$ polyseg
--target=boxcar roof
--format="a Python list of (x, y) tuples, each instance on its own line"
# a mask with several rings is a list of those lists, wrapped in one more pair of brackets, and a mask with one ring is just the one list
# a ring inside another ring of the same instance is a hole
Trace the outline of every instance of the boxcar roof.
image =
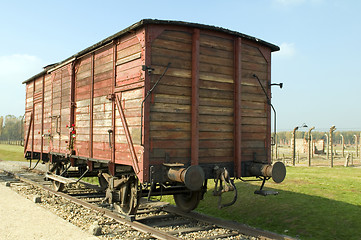
[(58, 63), (49, 65), (45, 67), (43, 71), (30, 78), (23, 82), (24, 84), (33, 80), (52, 70), (57, 68), (62, 65), (84, 55), (101, 47), (111, 42), (115, 39), (123, 35), (132, 30), (137, 29), (145, 25), (151, 24), (166, 25), (172, 25), (185, 26), (216, 31), (222, 32), (254, 41), (259, 42), (259, 43), (268, 47), (273, 51), (277, 51), (281, 49), (278, 46), (254, 37), (241, 33), (223, 28), (209, 25), (179, 21), (164, 20), (150, 19), (144, 19), (140, 21), (101, 41), (81, 51), (62, 61)]

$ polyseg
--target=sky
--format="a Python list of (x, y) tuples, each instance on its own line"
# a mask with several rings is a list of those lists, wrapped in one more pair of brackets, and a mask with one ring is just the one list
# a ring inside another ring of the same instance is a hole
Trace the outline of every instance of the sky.
[(339, 131), (354, 130), (361, 130), (361, 51), (361, 0), (252, 0), (196, 1), (192, 0), (172, 1), (161, 0), (111, 1), (80, 0), (46, 1), (31, 0), (11, 1), (0, 0), (0, 116), (11, 115), (20, 116), (24, 114), (25, 102), (25, 87), (20, 83), (41, 71), (43, 66), (61, 61), (82, 50), (145, 18), (186, 21), (218, 26), (256, 37), (279, 46), (281, 50), (272, 54), (272, 82), (285, 84), (283, 88), (273, 87), (272, 102), (277, 112), (277, 131), (287, 131), (305, 123), (310, 127), (315, 125), (315, 131), (325, 131), (334, 124)]

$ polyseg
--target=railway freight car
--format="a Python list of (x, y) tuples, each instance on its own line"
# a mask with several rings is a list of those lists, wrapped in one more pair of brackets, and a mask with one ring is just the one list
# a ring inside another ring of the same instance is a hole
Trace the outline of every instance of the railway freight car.
[(36, 159), (49, 165), (47, 177), (52, 180), (56, 189), (60, 191), (67, 184), (86, 176), (98, 176), (101, 190), (106, 191), (106, 200), (125, 214), (135, 214), (140, 198), (163, 195), (173, 195), (177, 206), (186, 212), (195, 209), (207, 189), (207, 179), (215, 179), (217, 185), (212, 194), (219, 197), (223, 192), (236, 190), (232, 180), (256, 177), (264, 182), (272, 177), (277, 182), (282, 182), (286, 173), (283, 163), (271, 164), (271, 52), (279, 50), (277, 46), (253, 37), (218, 27), (184, 22), (145, 19), (56, 64), (46, 66), (43, 71), (25, 81), (26, 87), (25, 139), (24, 153), (27, 159)]

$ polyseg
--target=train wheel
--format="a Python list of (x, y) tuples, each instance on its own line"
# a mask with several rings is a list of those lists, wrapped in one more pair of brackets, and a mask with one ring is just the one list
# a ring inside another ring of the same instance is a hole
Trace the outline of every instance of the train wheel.
[(188, 193), (177, 194), (173, 195), (176, 205), (179, 208), (183, 211), (185, 212), (189, 212), (195, 209), (198, 205), (201, 199), (201, 196), (202, 192), (200, 191), (192, 191)]
[[(55, 166), (55, 169), (53, 164), (52, 166), (51, 164), (50, 169), (54, 169), (53, 171), (50, 171), (54, 174), (59, 175), (63, 172), (64, 168), (64, 165), (60, 163)], [(52, 180), (53, 186), (55, 191), (59, 191), (60, 192), (64, 190), (64, 184), (60, 182)]]
[(132, 177), (128, 181), (121, 186), (119, 192), (119, 196), (120, 200), (119, 203), (114, 203), (114, 205), (117, 209), (117, 210), (126, 215), (132, 215), (136, 213), (139, 204), (138, 191), (138, 182), (136, 178)]

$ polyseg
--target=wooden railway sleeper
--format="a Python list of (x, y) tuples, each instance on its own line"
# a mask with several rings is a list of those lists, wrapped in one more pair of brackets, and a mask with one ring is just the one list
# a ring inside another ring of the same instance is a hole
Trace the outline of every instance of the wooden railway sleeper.
[[(219, 209), (233, 205), (236, 201), (238, 196), (237, 189), (226, 168), (223, 168), (215, 167), (215, 187), (213, 191), (213, 196), (217, 196), (219, 197), (218, 202), (218, 207)], [(222, 194), (230, 191), (234, 191), (234, 196), (232, 201), (228, 203), (224, 204), (222, 204)], [(219, 182), (219, 187), (218, 185)]]

